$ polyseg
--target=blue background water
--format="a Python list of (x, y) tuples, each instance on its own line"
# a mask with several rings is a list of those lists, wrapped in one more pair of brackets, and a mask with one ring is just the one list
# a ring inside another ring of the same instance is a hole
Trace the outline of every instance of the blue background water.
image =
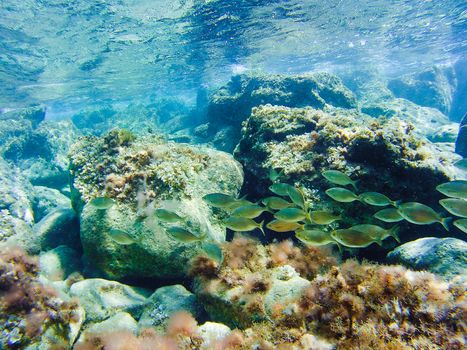
[(327, 71), (345, 74), (356, 69), (370, 68), (387, 77), (394, 77), (437, 64), (452, 63), (466, 56), (467, 2), (459, 0), (414, 1), (410, 0), (301, 0), (240, 0), (177, 0), (171, 1), (149, 0), (1, 0), (0, 8), (0, 108), (17, 108), (36, 103), (47, 104), (49, 117), (71, 114), (82, 108), (109, 103), (145, 102), (165, 96), (177, 96), (188, 101), (193, 101), (200, 86), (214, 87), (225, 83), (232, 74), (247, 71), (294, 73), (313, 71)]

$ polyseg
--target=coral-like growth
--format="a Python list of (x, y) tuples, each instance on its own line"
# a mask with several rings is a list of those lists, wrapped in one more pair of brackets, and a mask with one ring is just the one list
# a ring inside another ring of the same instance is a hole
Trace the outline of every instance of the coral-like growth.
[(439, 349), (460, 349), (464, 347), (465, 322), (466, 316), (465, 291), (460, 293), (457, 288), (439, 280), (432, 274), (424, 272), (414, 272), (399, 266), (383, 266), (357, 262), (351, 260), (314, 280), (299, 302), (300, 313), (307, 322), (307, 328), (324, 336), (334, 338), (341, 348), (366, 348), (374, 349), (383, 348), (405, 349), (420, 348), (417, 344), (430, 344), (430, 348)]
[(304, 246), (298, 247), (290, 240), (285, 240), (277, 244), (269, 245), (270, 255), (270, 265), (275, 267), (279, 266), (288, 265), (292, 266), (303, 277), (310, 280), (312, 279), (320, 272), (324, 269), (336, 264), (336, 259), (331, 254), (330, 247), (321, 248)]
[(38, 266), (36, 260), (26, 255), (22, 250), (14, 248), (0, 255), (0, 328), (2, 333), (0, 345), (10, 349), (17, 349), (40, 339), (41, 335), (50, 328), (55, 328), (56, 333), (60, 335), (65, 344), (67, 344), (69, 327), (70, 323), (78, 322), (77, 302), (65, 302), (58, 298), (56, 292), (52, 289), (44, 286), (38, 282)]
[[(196, 279), (195, 289), (212, 318), (244, 328), (241, 348), (261, 344), (261, 348), (282, 349), (309, 349), (306, 344), (317, 342), (322, 349), (342, 348), (347, 349), (462, 349), (465, 345), (466, 293), (463, 285), (450, 284), (427, 272), (416, 272), (397, 265), (381, 265), (350, 260), (336, 266), (336, 260), (325, 251), (315, 248), (299, 248), (289, 240), (267, 246), (255, 245), (255, 249), (244, 255), (255, 241), (244, 237), (236, 237), (233, 241), (224, 245), (226, 260), (215, 277)], [(295, 281), (293, 285), (302, 290), (294, 298), (289, 299), (294, 290), (280, 288), (287, 281)], [(241, 264), (235, 259), (240, 256), (249, 258)], [(301, 278), (294, 277), (294, 269), (300, 273)], [(283, 300), (277, 297), (283, 293)]]

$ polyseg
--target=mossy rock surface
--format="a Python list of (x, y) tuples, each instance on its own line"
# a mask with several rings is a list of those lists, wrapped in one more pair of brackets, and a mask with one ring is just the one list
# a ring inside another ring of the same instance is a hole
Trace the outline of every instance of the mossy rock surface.
[(227, 84), (216, 91), (211, 97), (208, 105), (206, 118), (209, 123), (210, 140), (217, 148), (231, 152), (240, 138), (241, 123), (250, 115), (252, 108), (266, 104), (272, 104), (293, 107), (303, 107), (308, 106), (320, 109), (328, 105), (341, 108), (350, 109), (357, 107), (357, 103), (354, 95), (342, 82), (337, 76), (327, 73), (291, 75), (283, 74), (245, 74), (233, 76)]
[[(181, 243), (170, 238), (163, 229), (169, 226), (161, 222), (154, 216), (154, 210), (162, 207), (176, 212), (185, 219), (178, 224), (197, 234), (205, 232), (215, 241), (222, 242), (225, 238), (225, 229), (220, 221), (225, 214), (214, 212), (201, 198), (208, 193), (221, 192), (237, 196), (243, 181), (243, 172), (239, 163), (230, 155), (205, 147), (167, 142), (157, 136), (142, 137), (122, 144), (117, 131), (102, 137), (86, 137), (73, 147), (71, 158), (73, 205), (81, 214), (81, 239), (88, 266), (101, 272), (109, 278), (141, 278), (154, 277), (167, 279), (184, 277), (191, 259), (200, 252), (199, 245)], [(132, 245), (121, 245), (113, 241), (108, 234), (111, 229), (123, 230), (136, 240)], [(104, 196), (114, 199), (116, 204), (107, 210), (99, 210), (88, 203), (92, 198)]]
[[(438, 184), (449, 181), (458, 172), (452, 165), (455, 156), (450, 152), (446, 151), (414, 132), (414, 125), (397, 118), (372, 118), (353, 110), (328, 107), (323, 110), (311, 108), (293, 108), (281, 106), (264, 105), (253, 109), (251, 116), (243, 123), (242, 138), (234, 153), (245, 169), (245, 182), (244, 189), (250, 194), (252, 201), (271, 195), (268, 189), (272, 182), (269, 178), (270, 169), (284, 169), (279, 181), (302, 187), (312, 209), (325, 209), (341, 214), (343, 220), (322, 228), (326, 230), (349, 227), (361, 223), (372, 223), (388, 228), (392, 226), (376, 219), (372, 215), (382, 208), (371, 206), (357, 202), (349, 203), (337, 203), (325, 194), (325, 190), (339, 185), (331, 184), (322, 176), (322, 172), (330, 169), (339, 170), (346, 173), (354, 180), (359, 180), (357, 194), (368, 191), (375, 191), (385, 194), (393, 200), (414, 201), (426, 204), (443, 213), (437, 201), (443, 197), (435, 190)], [(415, 231), (413, 225), (401, 222), (401, 240), (406, 241), (425, 235), (428, 229), (431, 234), (446, 235), (446, 231), (439, 225), (423, 226)], [(374, 257), (384, 257), (385, 253), (374, 245), (369, 248), (374, 252)], [(391, 239), (387, 239), (384, 250), (389, 249), (397, 243)]]

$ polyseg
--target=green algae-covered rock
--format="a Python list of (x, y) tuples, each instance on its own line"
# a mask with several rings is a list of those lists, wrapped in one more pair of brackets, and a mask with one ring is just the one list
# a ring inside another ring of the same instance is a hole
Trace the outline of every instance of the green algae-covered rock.
[[(228, 154), (205, 147), (167, 142), (156, 136), (147, 136), (135, 139), (120, 129), (102, 137), (86, 137), (76, 144), (71, 151), (73, 205), (81, 214), (80, 223), (81, 239), (86, 259), (90, 267), (100, 271), (110, 278), (143, 277), (176, 278), (184, 276), (189, 265), (190, 259), (199, 253), (199, 245), (181, 243), (170, 238), (163, 228), (168, 226), (155, 217), (154, 210), (162, 207), (176, 212), (185, 219), (178, 224), (198, 234), (206, 232), (211, 239), (221, 242), (225, 239), (225, 229), (220, 222), (224, 214), (214, 211), (201, 199), (205, 194), (216, 192), (237, 195), (243, 181), (242, 167)], [(111, 229), (123, 230), (136, 240), (132, 245), (120, 245), (111, 239), (108, 234)], [(117, 203), (107, 210), (100, 210), (88, 204), (91, 199), (103, 196), (113, 198)]]
[[(328, 105), (343, 108), (357, 108), (356, 100), (352, 92), (344, 86), (342, 82), (337, 76), (326, 73), (316, 73), (312, 74), (293, 75), (277, 74), (235, 75), (226, 86), (222, 87), (211, 96), (207, 109), (207, 119), (209, 123), (209, 131), (212, 136), (212, 142), (220, 149), (231, 151), (240, 137), (241, 124), (250, 114), (253, 107), (266, 104), (272, 104), (293, 107), (300, 107), (309, 106), (320, 109)], [(228, 138), (221, 137), (228, 134)]]
[(421, 270), (426, 270), (442, 276), (448, 279), (459, 278), (463, 281), (467, 281), (467, 243), (462, 240), (454, 238), (444, 238), (426, 237), (403, 244), (388, 254), (388, 259), (393, 262), (402, 264), (410, 268)]
[(127, 312), (137, 319), (140, 315), (146, 302), (146, 297), (150, 294), (146, 290), (129, 286), (118, 282), (94, 278), (96, 279), (87, 279), (74, 283), (71, 287), (69, 292), (70, 296), (78, 298), (80, 305), (86, 310), (86, 322), (99, 322), (119, 312)]
[[(331, 184), (321, 175), (324, 170), (333, 169), (345, 172), (354, 180), (360, 180), (358, 184), (358, 192), (375, 191), (385, 194), (394, 200), (417, 201), (430, 205), (439, 210), (438, 200), (442, 197), (436, 190), (436, 185), (450, 180), (458, 171), (452, 166), (454, 155), (415, 133), (413, 125), (398, 118), (371, 118), (355, 111), (331, 108), (320, 110), (309, 108), (294, 108), (267, 105), (254, 108), (251, 115), (245, 122), (242, 131), (242, 138), (234, 153), (245, 169), (245, 189), (255, 200), (270, 195), (268, 191), (270, 168), (284, 169), (280, 181), (302, 186), (313, 210), (324, 208), (341, 214), (343, 220), (332, 224), (331, 227), (346, 227), (360, 223), (375, 223), (387, 228), (391, 226), (377, 220), (371, 216), (381, 208), (374, 207), (357, 202), (344, 204), (333, 201), (325, 194), (325, 190), (336, 185)], [(412, 226), (402, 221), (400, 237), (404, 242), (424, 235), (427, 229), (426, 225), (415, 233)], [(429, 231), (436, 230), (440, 234), (446, 234), (441, 225), (431, 225)], [(379, 250), (371, 248), (377, 258)], [(385, 242), (390, 244), (391, 240)]]

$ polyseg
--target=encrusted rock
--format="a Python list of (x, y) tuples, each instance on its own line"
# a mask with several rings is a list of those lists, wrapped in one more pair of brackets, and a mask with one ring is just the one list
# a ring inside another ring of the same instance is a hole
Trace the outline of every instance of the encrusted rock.
[(426, 107), (422, 107), (408, 100), (401, 98), (392, 99), (384, 101), (380, 101), (376, 103), (369, 103), (362, 105), (361, 110), (364, 113), (376, 118), (380, 117), (389, 118), (396, 117), (406, 122), (411, 123), (414, 127), (414, 132), (422, 136), (426, 137), (435, 133), (442, 127), (450, 124), (448, 117), (435, 108)]
[(150, 327), (159, 327), (163, 328), (170, 317), (172, 315), (178, 311), (186, 311), (193, 315), (198, 320), (202, 312), (202, 307), (197, 301), (196, 296), (181, 285), (174, 285), (159, 288), (147, 299), (147, 303), (137, 325), (140, 329)]
[[(344, 108), (356, 108), (356, 101), (351, 91), (344, 86), (338, 77), (327, 73), (318, 73), (314, 74), (292, 75), (235, 75), (228, 84), (214, 93), (210, 100), (207, 110), (207, 119), (210, 124), (210, 134), (214, 136), (212, 140), (216, 147), (230, 152), (240, 137), (240, 125), (250, 114), (253, 107), (270, 103), (271, 104), (282, 105), (290, 107), (298, 107), (311, 106), (317, 108), (323, 108), (327, 105)], [(229, 135), (229, 139), (219, 137), (219, 133)], [(222, 130), (227, 128), (227, 132)]]
[[(356, 202), (344, 204), (335, 202), (324, 193), (326, 189), (336, 186), (325, 180), (321, 173), (329, 169), (341, 170), (349, 175), (355, 180), (360, 180), (358, 184), (358, 192), (375, 191), (383, 193), (394, 200), (417, 201), (437, 207), (441, 194), (435, 190), (437, 185), (450, 180), (452, 176), (459, 172), (451, 165), (455, 159), (454, 155), (413, 132), (414, 126), (395, 117), (374, 119), (352, 110), (334, 109), (330, 108), (325, 111), (308, 108), (293, 108), (267, 105), (254, 108), (251, 115), (244, 124), (242, 131), (242, 138), (235, 151), (234, 155), (242, 164), (245, 170), (245, 189), (250, 195), (252, 200), (259, 199), (272, 194), (267, 190), (271, 183), (269, 176), (271, 168), (283, 170), (279, 181), (302, 186), (313, 209), (327, 209), (341, 214), (345, 227), (366, 222), (385, 224), (376, 220), (371, 216), (379, 209)], [(427, 226), (416, 232), (406, 223), (401, 223), (401, 239), (407, 241), (424, 235)], [(434, 225), (428, 229), (444, 232), (442, 227)], [(372, 247), (371, 251), (376, 257), (380, 252)], [(331, 228), (339, 227), (340, 223), (332, 223)], [(391, 240), (386, 240), (387, 244), (391, 244)]]
[[(184, 276), (190, 259), (199, 253), (198, 245), (181, 243), (169, 237), (164, 228), (168, 226), (156, 219), (154, 210), (161, 207), (175, 211), (186, 219), (179, 224), (195, 233), (205, 233), (215, 240), (221, 242), (225, 239), (225, 227), (221, 224), (222, 214), (212, 210), (201, 198), (208, 193), (221, 192), (237, 196), (243, 181), (243, 170), (231, 155), (208, 148), (167, 142), (155, 135), (137, 138), (125, 131), (113, 131), (102, 138), (90, 137), (85, 138), (75, 145), (71, 153), (72, 166), (74, 207), (81, 210), (81, 239), (85, 255), (90, 265), (112, 278), (135, 277), (151, 277), (172, 278)], [(108, 233), (112, 229), (124, 230), (137, 241), (130, 245), (120, 245), (111, 239)], [(93, 198), (105, 196), (116, 200), (116, 204), (107, 210), (99, 210), (87, 203)]]
[(127, 285), (118, 282), (101, 279), (86, 279), (73, 284), (70, 289), (70, 296), (78, 298), (81, 306), (83, 306), (86, 312), (86, 322), (99, 322), (114, 315), (119, 312), (127, 312), (137, 319), (140, 315), (146, 302), (148, 291), (138, 288), (131, 287)]

